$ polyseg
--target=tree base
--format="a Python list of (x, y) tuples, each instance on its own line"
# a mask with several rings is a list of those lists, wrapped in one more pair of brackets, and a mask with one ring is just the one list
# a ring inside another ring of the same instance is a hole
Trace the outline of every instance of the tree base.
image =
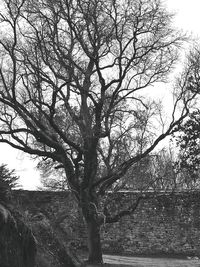
[(90, 259), (84, 261), (84, 266), (92, 266), (90, 267), (95, 266), (104, 266), (106, 265), (102, 262), (104, 261), (100, 262), (96, 260), (92, 261), (94, 260), (88, 260)]

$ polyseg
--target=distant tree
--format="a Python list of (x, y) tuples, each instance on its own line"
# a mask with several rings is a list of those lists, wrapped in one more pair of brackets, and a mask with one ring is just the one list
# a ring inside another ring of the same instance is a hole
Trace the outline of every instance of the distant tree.
[[(167, 12), (159, 0), (59, 0), (55, 1), (47, 0), (2, 0), (3, 6), (0, 13), (0, 58), (0, 142), (8, 143), (13, 147), (30, 154), (39, 156), (45, 159), (50, 159), (57, 169), (63, 168), (68, 185), (75, 196), (83, 215), (87, 227), (88, 235), (89, 261), (93, 263), (102, 263), (102, 254), (100, 238), (100, 227), (105, 222), (113, 222), (130, 213), (134, 208), (125, 208), (113, 217), (109, 215), (109, 211), (105, 207), (106, 213), (102, 216), (100, 201), (113, 186), (120, 183), (133, 165), (138, 163), (150, 153), (160, 141), (175, 131), (180, 123), (188, 114), (188, 105), (194, 94), (188, 98), (185, 87), (181, 84), (177, 93), (171, 122), (161, 134), (157, 128), (152, 135), (152, 123), (145, 123), (152, 105), (146, 97), (146, 91), (150, 94), (152, 86), (166, 81), (178, 58), (178, 49), (185, 38), (172, 27), (172, 15)], [(184, 104), (178, 118), (175, 115), (179, 101)], [(186, 75), (181, 82), (187, 80)]]
[(189, 115), (187, 119), (182, 125), (179, 130), (179, 134), (176, 138), (177, 144), (177, 146), (179, 150), (177, 164), (177, 169), (179, 173), (183, 178), (184, 176), (185, 183), (185, 187), (188, 188), (195, 188), (200, 187), (200, 131), (200, 111), (196, 110), (190, 114)]
[(19, 177), (15, 175), (15, 170), (9, 170), (6, 164), (1, 164), (0, 167), (0, 200), (5, 202), (8, 201), (11, 195), (11, 190), (12, 190), (19, 187), (18, 181)]
[(136, 190), (142, 193), (148, 190), (156, 192), (162, 191), (166, 192), (178, 190), (182, 190), (183, 188), (179, 176), (177, 172), (176, 164), (176, 160), (174, 152), (170, 149), (165, 148), (150, 154), (135, 164), (129, 169), (128, 173), (129, 177), (123, 177), (127, 180), (124, 182), (125, 186), (124, 188), (128, 190)]
[(65, 173), (63, 169), (64, 168), (59, 168), (57, 167), (57, 163), (53, 164), (52, 161), (53, 160), (47, 159), (45, 161), (43, 160), (39, 161), (37, 167), (40, 172), (41, 180), (42, 187), (38, 189), (44, 190), (57, 191), (63, 191), (68, 190), (70, 189), (66, 177)]
[(152, 180), (152, 189), (156, 191), (172, 191), (181, 190), (182, 186), (179, 181), (176, 169), (176, 160), (175, 155), (172, 149), (170, 148), (165, 148), (160, 151), (154, 155), (152, 162), (151, 172)]
[(178, 156), (176, 166), (178, 172), (181, 180), (183, 181), (185, 185), (184, 187), (189, 189), (194, 188), (200, 188), (200, 181), (199, 177), (200, 171), (200, 111), (198, 107), (199, 106), (200, 96), (200, 47), (195, 46), (190, 53), (188, 57), (187, 67), (184, 73), (184, 77), (188, 77), (184, 82), (179, 79), (179, 85), (184, 86), (187, 90), (188, 95), (196, 94), (195, 100), (190, 108), (190, 112), (186, 118), (183, 121), (179, 127), (179, 131), (174, 135), (177, 145), (178, 152)]

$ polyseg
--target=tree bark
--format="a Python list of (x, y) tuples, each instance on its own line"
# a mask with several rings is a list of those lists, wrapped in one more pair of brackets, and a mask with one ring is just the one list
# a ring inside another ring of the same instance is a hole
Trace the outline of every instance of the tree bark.
[(93, 264), (101, 264), (103, 263), (102, 250), (101, 246), (100, 229), (101, 224), (102, 222), (100, 217), (99, 219), (98, 206), (98, 202), (94, 194), (92, 195), (88, 194), (88, 192), (83, 192), (86, 193), (82, 195), (82, 199), (81, 203), (82, 213), (85, 220), (86, 227), (87, 231), (88, 245), (88, 251), (89, 253), (87, 262)]
[(103, 263), (102, 250), (101, 245), (100, 230), (100, 226), (98, 222), (94, 219), (90, 218), (92, 219), (86, 221), (87, 230), (88, 236), (88, 248), (89, 254), (88, 259), (88, 263), (97, 264), (101, 264)]

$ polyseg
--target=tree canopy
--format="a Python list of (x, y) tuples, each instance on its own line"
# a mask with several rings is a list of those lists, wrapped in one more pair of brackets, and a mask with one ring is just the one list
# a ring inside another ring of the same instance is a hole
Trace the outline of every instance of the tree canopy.
[[(173, 29), (171, 23), (172, 15), (167, 13), (159, 1), (125, 1), (121, 2), (113, 1), (75, 1), (37, 1), (4, 1), (6, 11), (1, 13), (1, 25), (10, 35), (1, 32), (1, 66), (0, 70), (1, 80), (1, 142), (5, 142), (28, 153), (50, 158), (64, 166), (70, 186), (73, 190), (79, 191), (80, 182), (83, 187), (100, 186), (101, 193), (121, 177), (126, 171), (137, 159), (139, 152), (148, 154), (160, 140), (156, 140), (152, 147), (135, 148), (135, 140), (139, 130), (148, 136), (148, 132), (144, 132), (142, 128), (147, 128), (145, 113), (149, 112), (150, 105), (138, 94), (142, 89), (150, 86), (157, 82), (166, 81), (167, 76), (177, 59), (177, 50), (182, 40), (182, 36)], [(122, 162), (118, 162), (118, 167), (114, 163), (119, 139), (123, 140), (129, 150)], [(97, 181), (98, 165), (104, 165), (105, 175)], [(81, 161), (84, 161), (84, 173), (81, 175)]]

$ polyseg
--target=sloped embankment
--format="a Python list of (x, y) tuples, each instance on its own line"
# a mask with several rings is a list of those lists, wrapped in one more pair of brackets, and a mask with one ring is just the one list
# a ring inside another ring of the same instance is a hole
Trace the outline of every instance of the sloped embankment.
[(35, 239), (31, 231), (27, 225), (23, 221), (18, 213), (10, 211), (9, 208), (2, 204), (0, 204), (0, 267), (35, 267), (36, 251), (36, 244)]
[(60, 210), (59, 214), (57, 213), (60, 208), (60, 202), (58, 202), (58, 206), (56, 209), (56, 198), (54, 202), (48, 198), (52, 198), (53, 194), (47, 193), (42, 194), (42, 198), (40, 192), (31, 192), (27, 193), (22, 191), (17, 191), (19, 192), (14, 192), (15, 198), (14, 196), (15, 201), (14, 205), (19, 212), (23, 215), (24, 222), (28, 225), (32, 232), (36, 241), (36, 245), (37, 251), (36, 259), (37, 267), (77, 267), (81, 265), (81, 262), (78, 258), (75, 251), (72, 250), (70, 233), (70, 229), (67, 229), (67, 224), (65, 231), (60, 225), (63, 219), (67, 220), (67, 217), (71, 217), (72, 220), (72, 215), (65, 211)]

